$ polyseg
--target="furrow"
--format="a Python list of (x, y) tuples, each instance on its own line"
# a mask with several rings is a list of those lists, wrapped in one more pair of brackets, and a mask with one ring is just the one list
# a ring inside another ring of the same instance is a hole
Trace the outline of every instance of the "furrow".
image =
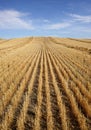
[(48, 73), (47, 60), (46, 54), (44, 52), (44, 57), (45, 71), (45, 83), (46, 91), (47, 105), (46, 103), (47, 107), (47, 130), (53, 130), (53, 120), (52, 116), (51, 105), (50, 92), (50, 88), (48, 80)]
[[(58, 59), (61, 65), (62, 65), (66, 72), (69, 76), (70, 80), (74, 80), (72, 81), (74, 82), (76, 86), (78, 86), (82, 94), (86, 96), (89, 102), (91, 101), (91, 96), (89, 91), (87, 91), (87, 90), (84, 85), (83, 85), (81, 81), (78, 80), (78, 78), (76, 78), (74, 74), (72, 72), (67, 66), (67, 65), (66, 61), (62, 58), (61, 57), (61, 56), (57, 54), (57, 56), (55, 52), (55, 54), (57, 60)], [(61, 58), (61, 59), (60, 60), (60, 58)]]
[[(48, 60), (50, 71), (51, 76), (53, 85), (51, 92), (52, 91), (54, 90), (55, 93), (53, 94), (57, 94), (56, 95), (57, 101), (55, 101), (56, 99), (54, 98), (55, 104), (56, 106), (53, 108), (57, 109), (56, 108), (58, 105), (58, 108), (55, 116), (55, 114), (54, 114), (56, 119), (58, 120), (55, 120), (55, 124), (56, 128), (54, 129), (58, 129), (61, 130), (59, 129), (65, 130), (69, 130), (68, 121), (68, 119), (66, 113), (66, 109), (65, 104), (64, 104), (62, 99), (62, 95), (58, 87), (58, 84), (55, 77), (54, 70), (53, 72), (54, 69), (52, 65), (49, 57), (47, 53)], [(58, 126), (56, 126), (57, 124), (57, 122), (59, 122)]]
[[(2, 98), (0, 102), (0, 106), (2, 106), (0, 109), (0, 117), (4, 111), (5, 110), (7, 106), (10, 102), (13, 96), (17, 90), (19, 85), (22, 80), (23, 76), (22, 78), (22, 75), (25, 74), (29, 66), (29, 64), (23, 66), (25, 67), (21, 69), (21, 73), (18, 73), (19, 77), (18, 75), (18, 80), (16, 76), (15, 81), (16, 81), (15, 84), (13, 83), (12, 82), (9, 88)], [(33, 57), (30, 58), (31, 61), (34, 57), (34, 54)], [(29, 57), (28, 60), (29, 62)], [(26, 61), (26, 63), (27, 63), (27, 62)], [(25, 63), (24, 62), (24, 64), (25, 64)], [(16, 72), (16, 74), (17, 74), (17, 73)], [(8, 97), (8, 98), (7, 99), (7, 97)], [(2, 105), (2, 103), (3, 103), (3, 104)]]
[(34, 130), (40, 130), (40, 125), (41, 119), (40, 121), (41, 117), (41, 113), (42, 99), (43, 101), (42, 97), (43, 99), (42, 95), (43, 97), (42, 91), (43, 81), (42, 77), (43, 79), (43, 53), (42, 51), (41, 62), (40, 69), (39, 80), (38, 89), (38, 93), (37, 97), (38, 103), (36, 109), (35, 122)]
[[(32, 126), (30, 121), (32, 120), (26, 120), (30, 118), (31, 115), (32, 117), (31, 113), (32, 114), (36, 115), (33, 113), (32, 113), (30, 109), (28, 108), (31, 106), (32, 94), (34, 87), (35, 76), (37, 71), (40, 57), (40, 55), (38, 55), (38, 58), (35, 66), (33, 72), (32, 76), (29, 82), (28, 89), (28, 90), (25, 95), (26, 95), (23, 105), (23, 107), (20, 113), (20, 115), (17, 120), (17, 129), (20, 130), (32, 129), (33, 128), (28, 128), (29, 126), (33, 127)], [(28, 124), (27, 123), (26, 125), (27, 121), (29, 121)], [(35, 95), (34, 96), (35, 98)]]
[[(11, 103), (8, 107), (7, 111), (5, 113), (3, 120), (0, 125), (0, 128), (3, 130), (8, 130), (8, 126), (9, 127), (11, 122), (13, 118), (14, 112), (17, 107), (18, 104), (24, 91), (26, 87), (26, 85), (29, 79), (30, 73), (31, 75), (32, 68), (34, 65), (36, 61), (37, 55), (39, 54), (37, 54), (32, 63), (30, 69), (28, 69), (26, 73), (19, 86), (20, 86), (17, 91), (15, 95), (13, 97), (11, 101)], [(18, 100), (17, 98), (18, 96)], [(12, 116), (11, 114), (12, 112)]]
[(66, 93), (69, 100), (70, 105), (73, 113), (75, 117), (76, 117), (78, 122), (81, 129), (82, 130), (88, 130), (88, 126), (86, 122), (86, 119), (79, 109), (75, 98), (73, 95), (72, 91), (70, 90), (67, 82), (62, 75), (59, 70), (55, 63), (55, 62), (52, 56), (50, 54), (50, 57), (55, 68), (56, 72), (57, 73), (60, 80), (62, 84), (62, 86), (64, 89), (65, 93)]

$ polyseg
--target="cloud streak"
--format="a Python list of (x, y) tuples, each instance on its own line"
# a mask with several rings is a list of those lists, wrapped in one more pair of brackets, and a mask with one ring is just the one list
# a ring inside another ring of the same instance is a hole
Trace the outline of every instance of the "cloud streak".
[(60, 23), (50, 24), (46, 26), (45, 27), (46, 30), (58, 30), (64, 28), (69, 27), (71, 24), (67, 22), (68, 23), (64, 22), (62, 23)]
[(29, 14), (24, 13), (14, 10), (1, 10), (0, 13), (0, 29), (30, 29), (30, 30), (34, 29), (33, 25), (32, 24), (32, 20), (27, 21), (23, 19), (25, 18), (22, 18), (26, 16)]
[[(66, 32), (71, 32), (69, 31), (74, 32), (70, 30), (72, 30), (72, 29), (77, 32), (78, 32), (78, 28), (81, 27), (84, 33), (85, 32), (91, 32), (89, 28), (87, 26), (86, 28), (87, 24), (91, 23), (91, 17), (90, 15), (86, 16), (84, 16), (76, 14), (68, 14), (68, 16), (71, 16), (67, 19), (64, 19), (64, 21), (63, 20), (62, 18), (61, 21), (63, 21), (63, 22), (58, 21), (54, 22), (52, 19), (52, 21), (48, 19), (38, 19), (40, 20), (30, 18), (28, 13), (24, 13), (16, 10), (1, 10), (0, 13), (0, 31), (1, 29), (8, 30), (30, 30), (28, 31), (33, 30), (37, 32), (40, 31), (40, 32), (44, 31), (45, 33), (45, 31), (49, 33), (50, 32), (51, 34), (53, 30), (54, 31), (57, 33), (57, 29), (59, 31), (63, 31), (64, 28)], [(85, 29), (82, 27), (86, 27)], [(80, 22), (81, 24), (78, 23)]]
[[(0, 29), (10, 29), (8, 30), (12, 29), (16, 30), (19, 29), (32, 30), (36, 29), (37, 31), (37, 29), (44, 30), (57, 30), (71, 26), (70, 25), (70, 23), (66, 22), (55, 22), (54, 24), (53, 20), (51, 23), (51, 21), (47, 19), (43, 19), (38, 21), (35, 19), (31, 19), (27, 16), (29, 15), (28, 13), (24, 13), (16, 10), (0, 10)], [(25, 18), (28, 17), (28, 18), (26, 21)]]
[(76, 14), (68, 14), (74, 19), (72, 20), (77, 21), (85, 23), (91, 23), (91, 15), (84, 16)]

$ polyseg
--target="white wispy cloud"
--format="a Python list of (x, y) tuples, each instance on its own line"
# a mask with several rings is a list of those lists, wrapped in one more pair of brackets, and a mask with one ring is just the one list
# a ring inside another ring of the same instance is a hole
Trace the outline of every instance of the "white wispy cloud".
[[(66, 29), (70, 29), (67, 27), (73, 27), (73, 28), (78, 25), (74, 24), (79, 22), (79, 21), (83, 23), (90, 23), (91, 21), (91, 15), (84, 16), (76, 14), (68, 14), (69, 17), (70, 15), (69, 19), (65, 19), (64, 22), (61, 18), (62, 22), (58, 21), (54, 22), (53, 19), (51, 22), (50, 20), (45, 18), (41, 19), (32, 19), (30, 16), (30, 14), (22, 12), (15, 10), (11, 10), (12, 9), (8, 10), (0, 10), (0, 29), (24, 29), (31, 30), (35, 29), (36, 31), (40, 30), (40, 31), (44, 30), (43, 31), (47, 30), (46, 31), (56, 30), (60, 30), (65, 28)], [(82, 26), (86, 24), (81, 24), (83, 25), (79, 25)], [(87, 28), (86, 29), (88, 32)]]
[(65, 22), (61, 23), (58, 23), (50, 24), (46, 26), (45, 25), (45, 29), (52, 30), (57, 30), (68, 27), (72, 24), (71, 23)]
[(81, 16), (83, 15), (73, 14), (68, 14), (74, 19), (72, 20), (79, 21), (85, 23), (90, 23), (91, 21), (91, 15)]
[(27, 21), (25, 18), (29, 15), (28, 13), (24, 13), (16, 10), (0, 10), (0, 29), (24, 29), (31, 30), (35, 29), (38, 30), (36, 29), (46, 30), (44, 29), (49, 30), (57, 30), (62, 28), (66, 28), (66, 27), (70, 26), (70, 23), (65, 22), (61, 23), (55, 23), (52, 21), (51, 23), (51, 21), (47, 19), (44, 19), (40, 20), (42, 19), (36, 20), (38, 19), (33, 19), (33, 20), (28, 17)]
[(46, 19), (43, 19), (43, 22), (46, 23), (50, 23), (50, 20)]
[(27, 13), (23, 13), (16, 10), (0, 10), (0, 29), (34, 29), (34, 28), (32, 24), (32, 20), (27, 20), (29, 21), (24, 20), (24, 16), (25, 18), (28, 14)]

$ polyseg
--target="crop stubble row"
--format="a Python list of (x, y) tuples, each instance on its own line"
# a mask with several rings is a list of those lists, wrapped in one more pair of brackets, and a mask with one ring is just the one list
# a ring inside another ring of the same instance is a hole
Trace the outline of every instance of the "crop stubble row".
[[(91, 83), (90, 76), (88, 72), (91, 69), (84, 65), (80, 64), (79, 59), (78, 60), (72, 57), (73, 50), (69, 54), (70, 49), (60, 44), (60, 45), (56, 44), (54, 41), (49, 38), (39, 38), (27, 38), (24, 40), (24, 44), (18, 44), (20, 45), (14, 44), (12, 48), (10, 45), (10, 51), (8, 51), (8, 46), (5, 47), (6, 43), (10, 42), (11, 41), (6, 41), (2, 43), (2, 48), (4, 44), (6, 54), (0, 57), (0, 129), (3, 130), (91, 130), (91, 94), (90, 96), (91, 89)], [(62, 50), (67, 49), (67, 54)], [(83, 77), (82, 72), (86, 74), (84, 75), (88, 75)], [(3, 64), (5, 66), (2, 68)], [(84, 52), (79, 52), (82, 53)]]

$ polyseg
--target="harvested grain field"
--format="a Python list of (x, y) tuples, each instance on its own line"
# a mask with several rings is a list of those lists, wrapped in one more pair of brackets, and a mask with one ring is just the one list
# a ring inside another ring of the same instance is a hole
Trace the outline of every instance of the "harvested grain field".
[(87, 40), (79, 40), (67, 38), (39, 37), (28, 37), (30, 38), (25, 38), (5, 40), (0, 40), (0, 130), (91, 130), (91, 42)]

